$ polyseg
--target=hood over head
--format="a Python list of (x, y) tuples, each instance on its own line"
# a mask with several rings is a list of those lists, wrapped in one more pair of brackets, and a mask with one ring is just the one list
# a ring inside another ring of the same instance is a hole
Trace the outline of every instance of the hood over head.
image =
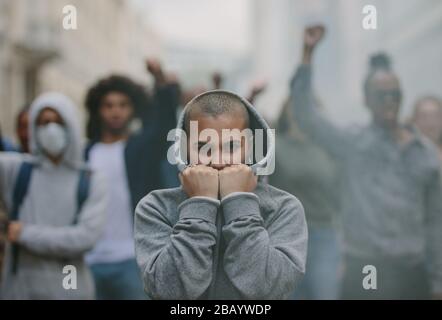
[[(187, 146), (187, 142), (182, 141), (183, 135), (182, 133), (185, 131), (185, 115), (189, 108), (191, 108), (195, 101), (196, 100), (203, 96), (215, 93), (223, 93), (231, 95), (239, 99), (246, 108), (249, 115), (249, 128), (255, 133), (255, 129), (263, 129), (263, 157), (256, 159), (256, 152), (254, 157), (254, 161), (251, 166), (253, 171), (256, 175), (269, 175), (273, 173), (274, 165), (275, 143), (275, 134), (274, 130), (270, 128), (262, 116), (260, 115), (252, 104), (242, 97), (232, 92), (224, 90), (212, 90), (203, 93), (195, 97), (186, 105), (179, 118), (176, 132), (175, 145), (175, 158), (179, 171), (181, 172), (188, 166), (187, 159), (183, 159), (182, 153), (180, 150), (183, 146)], [(256, 149), (256, 145), (254, 145), (254, 153)]]
[(56, 92), (47, 92), (37, 97), (31, 105), (29, 114), (30, 146), (31, 153), (39, 158), (46, 157), (42, 151), (36, 140), (37, 118), (43, 109), (50, 108), (56, 111), (64, 121), (64, 125), (67, 132), (68, 144), (66, 149), (63, 153), (63, 158), (62, 163), (77, 168), (83, 165), (82, 156), (82, 152), (81, 137), (78, 119), (75, 111), (76, 107), (72, 100), (63, 94)]

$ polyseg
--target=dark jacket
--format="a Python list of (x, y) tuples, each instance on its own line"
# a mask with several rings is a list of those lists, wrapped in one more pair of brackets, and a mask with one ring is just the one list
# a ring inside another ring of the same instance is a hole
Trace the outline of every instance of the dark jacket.
[[(134, 209), (139, 201), (147, 194), (153, 190), (166, 187), (165, 182), (162, 178), (162, 174), (168, 146), (167, 137), (168, 132), (176, 127), (176, 109), (179, 103), (179, 87), (173, 84), (157, 88), (155, 91), (152, 103), (150, 107), (151, 112), (145, 112), (141, 118), (143, 126), (141, 130), (131, 135), (127, 142), (125, 150), (125, 160), (128, 183), (130, 191), (132, 208)], [(97, 141), (91, 141), (88, 145), (85, 151), (85, 157), (87, 161), (89, 157), (89, 152)], [(170, 166), (172, 170), (177, 170), (172, 166)]]

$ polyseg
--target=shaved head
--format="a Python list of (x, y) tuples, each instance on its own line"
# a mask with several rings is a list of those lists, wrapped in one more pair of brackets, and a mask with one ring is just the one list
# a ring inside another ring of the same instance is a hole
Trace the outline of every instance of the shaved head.
[(184, 123), (185, 129), (188, 133), (190, 121), (196, 121), (202, 117), (210, 117), (215, 118), (226, 115), (236, 118), (240, 118), (244, 119), (245, 127), (249, 127), (249, 114), (243, 101), (235, 95), (227, 92), (218, 92), (214, 91), (202, 95), (192, 100), (187, 106), (184, 117)]

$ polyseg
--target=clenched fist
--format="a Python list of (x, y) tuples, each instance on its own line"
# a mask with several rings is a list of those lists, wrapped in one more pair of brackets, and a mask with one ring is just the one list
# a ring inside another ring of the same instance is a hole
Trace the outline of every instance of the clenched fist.
[(323, 37), (325, 33), (325, 27), (322, 25), (314, 25), (316, 26), (307, 27), (304, 32), (304, 42), (303, 61), (306, 65), (307, 64), (311, 62), (311, 57), (314, 50), (317, 45), (321, 40)]
[(316, 26), (307, 27), (304, 32), (304, 45), (309, 48), (314, 48), (323, 37), (325, 32), (325, 27), (322, 25), (314, 25)]
[(20, 236), (22, 230), (22, 226), (21, 222), (14, 221), (9, 223), (7, 235), (8, 241), (12, 243), (16, 243), (18, 240)]
[(179, 176), (183, 189), (189, 197), (202, 196), (218, 199), (219, 182), (218, 175), (218, 170), (212, 168), (204, 165), (198, 165), (186, 168)]
[(154, 58), (149, 58), (151, 59), (147, 59), (145, 63), (146, 63), (146, 68), (149, 73), (150, 73), (155, 77), (163, 74), (163, 72), (161, 64), (159, 60)]
[(220, 193), (221, 199), (230, 194), (236, 192), (252, 192), (256, 188), (257, 184), (257, 178), (250, 167), (241, 163), (240, 165), (233, 165), (225, 168), (219, 172), (219, 177)]

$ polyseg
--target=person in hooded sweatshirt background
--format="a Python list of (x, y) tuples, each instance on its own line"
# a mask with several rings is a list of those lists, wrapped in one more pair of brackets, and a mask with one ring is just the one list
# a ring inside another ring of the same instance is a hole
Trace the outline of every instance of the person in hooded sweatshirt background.
[[(303, 207), (293, 195), (258, 181), (251, 167), (244, 164), (251, 151), (244, 138), (232, 132), (232, 137), (220, 136), (223, 129), (242, 130), (249, 128), (268, 128), (264, 121), (247, 101), (230, 92), (217, 90), (201, 94), (188, 103), (177, 126), (188, 134), (191, 121), (198, 122), (198, 138), (190, 137), (187, 144), (188, 166), (180, 173), (181, 187), (151, 192), (139, 202), (135, 214), (135, 244), (137, 261), (142, 273), (145, 291), (152, 299), (286, 299), (291, 296), (298, 278), (305, 270), (307, 243), (307, 230)], [(214, 129), (220, 138), (216, 141), (200, 133), (206, 129)], [(203, 155), (199, 152), (207, 146), (211, 151)]]
[[(100, 175), (90, 170), (82, 161), (82, 147), (80, 143), (80, 134), (73, 102), (63, 94), (50, 92), (39, 96), (33, 103), (30, 110), (30, 138), (31, 154), (9, 153), (0, 153), (0, 196), (4, 202), (13, 221), (9, 222), (7, 233), (8, 239), (0, 296), (5, 299), (91, 299), (95, 297), (93, 280), (89, 270), (83, 260), (84, 253), (94, 246), (104, 227), (105, 209), (107, 204), (106, 183)], [(16, 201), (16, 186), (23, 175), (25, 164), (32, 169), (26, 184), (21, 180), (20, 186), (27, 185), (27, 192), (24, 193), (20, 205)], [(76, 283), (71, 283), (75, 290), (63, 285), (66, 275), (62, 271), (67, 264), (76, 268)], [(88, 186), (81, 203), (77, 201), (80, 180)]]

